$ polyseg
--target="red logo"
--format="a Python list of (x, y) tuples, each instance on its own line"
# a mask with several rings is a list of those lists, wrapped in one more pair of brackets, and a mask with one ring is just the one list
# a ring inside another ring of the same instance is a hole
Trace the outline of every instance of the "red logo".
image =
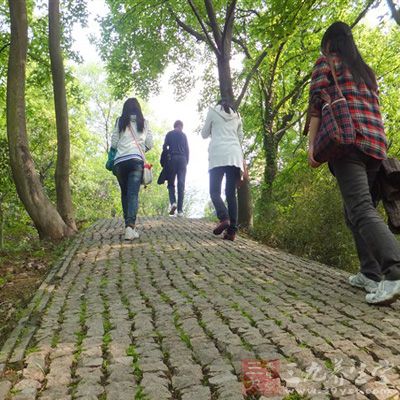
[(243, 384), (242, 391), (243, 395), (260, 396), (273, 397), (282, 394), (282, 388), (279, 376), (279, 367), (280, 365), (279, 360), (268, 360), (247, 359), (242, 361), (242, 380)]

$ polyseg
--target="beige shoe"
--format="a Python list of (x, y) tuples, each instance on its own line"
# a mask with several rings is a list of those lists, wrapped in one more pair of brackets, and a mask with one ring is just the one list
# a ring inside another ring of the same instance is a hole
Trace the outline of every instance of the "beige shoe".
[(125, 232), (125, 240), (131, 241), (135, 239), (138, 239), (140, 235), (139, 234), (139, 233), (135, 227), (133, 229), (131, 226), (127, 226)]
[(389, 305), (396, 301), (396, 300), (400, 299), (400, 280), (391, 281), (385, 280), (386, 281), (381, 281), (376, 292), (372, 293), (366, 295), (366, 302), (370, 304), (381, 305)]
[(379, 282), (373, 280), (366, 277), (363, 273), (360, 272), (355, 275), (349, 277), (348, 280), (351, 286), (360, 288), (365, 289), (368, 293), (372, 293), (376, 291), (379, 285)]

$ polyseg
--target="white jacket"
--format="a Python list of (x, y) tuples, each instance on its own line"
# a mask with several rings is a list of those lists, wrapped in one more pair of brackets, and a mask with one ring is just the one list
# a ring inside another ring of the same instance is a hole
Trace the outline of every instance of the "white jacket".
[(201, 133), (203, 138), (211, 137), (209, 148), (209, 170), (216, 167), (225, 166), (235, 166), (243, 170), (243, 154), (241, 144), (243, 137), (242, 122), (240, 116), (231, 110), (230, 114), (226, 113), (219, 104), (215, 107), (210, 107), (206, 119), (204, 126)]
[[(119, 118), (117, 120), (113, 132), (111, 140), (111, 147), (116, 149), (117, 151), (115, 158), (114, 164), (133, 158), (143, 158), (139, 149), (136, 144), (129, 127), (126, 128), (124, 132), (119, 132), (118, 125)], [(148, 121), (144, 120), (144, 127), (143, 132), (138, 132), (136, 124), (136, 116), (132, 115), (130, 124), (135, 135), (137, 141), (143, 152), (150, 150), (153, 146), (153, 138), (149, 128)]]

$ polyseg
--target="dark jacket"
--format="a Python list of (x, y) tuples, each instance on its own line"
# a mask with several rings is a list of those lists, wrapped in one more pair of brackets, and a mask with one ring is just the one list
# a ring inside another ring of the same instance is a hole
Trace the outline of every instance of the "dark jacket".
[(388, 218), (388, 225), (392, 232), (396, 234), (400, 234), (400, 160), (393, 158), (389, 158), (383, 161), (378, 176), (380, 200), (381, 199)]
[(163, 151), (168, 150), (168, 153), (172, 156), (177, 155), (181, 155), (185, 156), (187, 163), (189, 162), (189, 148), (187, 139), (186, 135), (182, 132), (174, 130), (167, 133), (164, 143), (163, 147)]
[(169, 161), (171, 160), (171, 156), (169, 153), (168, 149), (163, 149), (160, 159), (160, 163), (162, 167), (162, 168), (161, 172), (157, 181), (157, 183), (161, 185), (165, 183), (169, 178), (170, 171), (169, 168)]

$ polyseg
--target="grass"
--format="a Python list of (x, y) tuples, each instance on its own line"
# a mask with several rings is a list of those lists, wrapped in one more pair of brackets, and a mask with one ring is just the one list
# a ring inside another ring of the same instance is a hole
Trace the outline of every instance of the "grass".
[(35, 346), (31, 346), (33, 347), (29, 347), (26, 351), (25, 354), (26, 356), (30, 354), (38, 352), (40, 350), (39, 347)]
[[(143, 377), (143, 374), (140, 368), (139, 363), (139, 356), (134, 345), (132, 344), (131, 344), (126, 351), (127, 356), (133, 358), (133, 363), (134, 375), (138, 383), (139, 381), (139, 384)], [(140, 386), (138, 391), (141, 389)]]
[(54, 348), (58, 345), (60, 338), (59, 332), (56, 332), (53, 336), (51, 342), (51, 347)]
[(289, 395), (285, 396), (283, 400), (306, 400), (310, 399), (310, 397), (305, 395), (301, 395), (295, 392), (296, 393), (290, 393)]
[[(72, 241), (66, 240), (56, 245), (45, 241), (39, 241), (37, 234), (33, 229), (27, 229), (24, 223), (23, 233), (18, 230), (14, 231), (5, 232), (5, 248), (0, 251), (0, 348), (6, 339), (19, 320), (26, 315), (27, 306), (51, 267), (57, 262), (68, 246)], [(34, 305), (36, 309), (40, 304), (41, 299), (39, 297)]]
[(324, 365), (325, 363), (326, 368), (332, 371), (334, 371), (334, 366), (333, 362), (329, 359), (326, 359)]

